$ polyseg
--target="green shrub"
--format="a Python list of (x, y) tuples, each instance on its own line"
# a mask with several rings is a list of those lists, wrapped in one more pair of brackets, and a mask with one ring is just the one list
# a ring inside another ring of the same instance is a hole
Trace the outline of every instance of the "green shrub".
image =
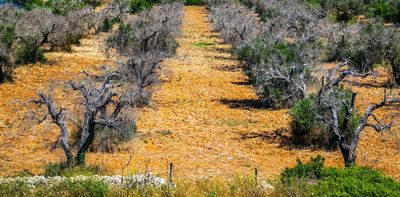
[(392, 69), (392, 73), (395, 81), (399, 86), (400, 84), (400, 38), (399, 34), (393, 34), (391, 38), (389, 43), (390, 43), (389, 49), (386, 55), (388, 60), (388, 63), (390, 63)]
[(203, 5), (204, 3), (204, 1), (202, 0), (185, 0), (185, 4), (188, 5)]
[(45, 2), (42, 6), (38, 6), (38, 7), (42, 7), (50, 9), (52, 12), (53, 13), (59, 15), (65, 15), (70, 11), (84, 8), (86, 4), (80, 1), (72, 0), (47, 0), (49, 1), (45, 1)]
[(38, 6), (40, 6), (44, 4), (44, 1), (42, 0), (13, 0), (12, 2), (17, 5), (21, 6), (29, 10), (34, 8)]
[(325, 158), (318, 156), (314, 158), (311, 158), (309, 162), (305, 163), (301, 162), (301, 160), (297, 159), (297, 165), (293, 168), (287, 168), (282, 172), (281, 176), (281, 180), (285, 183), (290, 183), (291, 179), (320, 179), (322, 176), (322, 172), (324, 165)]
[(396, 0), (374, 0), (376, 1), (372, 1), (367, 7), (366, 10), (366, 14), (371, 17), (378, 17), (388, 22), (396, 22), (396, 23), (400, 22), (400, 1)]
[(84, 175), (89, 176), (96, 175), (102, 172), (102, 169), (98, 166), (89, 166), (91, 165), (79, 166), (69, 167), (62, 163), (61, 164), (57, 163), (51, 163), (46, 166), (44, 176), (49, 177), (58, 176), (62, 176), (71, 177), (79, 175)]
[(319, 0), (303, 0), (310, 8), (314, 8), (318, 7), (326, 11), (329, 15), (333, 16), (337, 21), (344, 22), (348, 22), (354, 19), (355, 16), (360, 15), (365, 15), (369, 17), (373, 17), (380, 18), (387, 22), (391, 22), (400, 23), (400, 1), (396, 0), (337, 0), (333, 1)]
[(281, 178), (283, 184), (284, 184), (286, 195), (293, 196), (297, 196), (300, 194), (306, 196), (400, 196), (400, 183), (391, 178), (386, 176), (379, 172), (366, 168), (353, 166), (344, 169), (332, 168), (328, 168), (323, 166), (324, 160), (322, 157), (318, 156), (307, 163), (303, 163), (299, 161), (297, 165), (293, 168), (288, 168), (283, 171)]
[(0, 25), (0, 83), (7, 81), (11, 81), (13, 73), (14, 67), (13, 63), (11, 62), (11, 58), (12, 46), (14, 42), (15, 38), (14, 30), (14, 26), (6, 25)]
[(108, 32), (112, 29), (113, 25), (119, 22), (119, 19), (115, 18), (109, 19), (110, 18), (106, 18), (103, 22), (101, 28), (100, 26), (100, 31), (103, 32)]
[(44, 54), (40, 46), (33, 42), (28, 40), (26, 43), (22, 43), (16, 50), (15, 55), (15, 63), (18, 64), (27, 64), (32, 63), (41, 62), (45, 60)]
[(121, 124), (121, 126), (114, 128), (106, 127), (108, 126), (97, 125), (95, 129), (96, 133), (94, 140), (91, 146), (90, 151), (99, 152), (114, 152), (118, 150), (118, 145), (128, 142), (132, 140), (136, 133), (136, 123), (133, 121), (126, 121)]
[(291, 127), (291, 143), (296, 146), (314, 147), (319, 148), (323, 148), (331, 150), (336, 148), (336, 143), (331, 134), (329, 130), (324, 124), (317, 121), (316, 117), (320, 111), (315, 100), (315, 96), (311, 96), (298, 101), (290, 110), (290, 114), (292, 118)]
[(133, 13), (137, 13), (142, 11), (145, 10), (151, 9), (155, 4), (161, 2), (157, 0), (154, 1), (150, 0), (131, 0), (130, 3), (130, 12)]
[(30, 190), (30, 188), (26, 182), (16, 180), (18, 181), (15, 181), (7, 183), (0, 183), (0, 196), (28, 196), (32, 195), (32, 192)]

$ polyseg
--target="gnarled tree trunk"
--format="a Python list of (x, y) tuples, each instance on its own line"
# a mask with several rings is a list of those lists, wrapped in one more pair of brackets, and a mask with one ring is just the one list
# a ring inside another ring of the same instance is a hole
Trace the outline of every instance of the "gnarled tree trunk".
[(85, 113), (84, 122), (83, 128), (80, 141), (79, 148), (77, 154), (77, 164), (80, 165), (84, 165), (85, 163), (85, 154), (88, 149), (90, 145), (93, 141), (95, 134), (95, 113), (91, 111), (89, 111)]
[(350, 167), (355, 165), (356, 163), (356, 145), (352, 144), (348, 144), (345, 142), (341, 142), (343, 143), (339, 143), (339, 147), (343, 157), (345, 165), (345, 167)]
[(392, 66), (392, 70), (395, 81), (396, 84), (399, 85), (400, 85), (400, 63), (399, 61), (399, 65), (394, 65), (394, 63), (391, 64), (393, 64)]

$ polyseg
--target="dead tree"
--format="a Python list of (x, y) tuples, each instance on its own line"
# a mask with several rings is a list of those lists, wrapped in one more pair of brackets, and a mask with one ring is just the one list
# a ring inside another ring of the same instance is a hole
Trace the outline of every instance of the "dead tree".
[[(98, 13), (97, 14), (95, 23), (96, 23), (94, 27), (95, 27), (96, 32), (102, 31), (106, 31), (110, 30), (106, 28), (112, 28), (112, 24), (115, 22), (120, 21), (124, 21), (125, 17), (124, 18), (125, 15), (128, 11), (128, 7), (129, 1), (125, 0), (114, 0), (110, 3), (103, 9)], [(105, 28), (104, 24), (105, 25), (110, 25), (109, 27)]]
[(67, 166), (72, 166), (73, 164), (73, 156), (70, 144), (69, 143), (69, 132), (66, 123), (66, 119), (65, 108), (62, 108), (58, 109), (54, 103), (54, 101), (51, 94), (51, 90), (47, 96), (43, 92), (39, 93), (39, 99), (35, 100), (32, 100), (29, 102), (37, 104), (40, 108), (43, 104), (47, 109), (48, 113), (41, 119), (37, 119), (40, 125), (44, 120), (46, 120), (48, 116), (50, 116), (52, 121), (59, 127), (61, 134), (59, 140), (63, 149), (64, 153), (66, 157), (66, 162)]
[(119, 72), (123, 75), (132, 90), (137, 92), (135, 99), (134, 106), (140, 107), (148, 105), (150, 101), (152, 93), (151, 87), (158, 83), (159, 83), (159, 72), (163, 56), (160, 54), (155, 54), (148, 52), (149, 53), (142, 54), (132, 57), (125, 63), (120, 63), (118, 68)]
[(121, 24), (119, 29), (108, 38), (106, 42), (106, 53), (111, 49), (115, 49), (120, 54), (124, 56), (133, 56), (151, 51), (157, 53), (161, 52), (168, 55), (174, 53), (177, 46), (177, 44), (174, 38), (179, 34), (183, 13), (183, 8), (181, 3), (173, 3), (169, 4), (166, 4), (156, 7), (151, 10), (143, 12), (135, 18)]
[[(318, 105), (321, 109), (318, 115), (318, 119), (329, 126), (330, 130), (338, 144), (343, 157), (344, 161), (346, 167), (351, 166), (356, 164), (356, 149), (362, 132), (365, 127), (372, 127), (375, 131), (379, 132), (390, 129), (395, 120), (394, 115), (390, 117), (391, 120), (389, 124), (385, 123), (386, 117), (381, 120), (377, 118), (377, 116), (373, 114), (375, 110), (391, 105), (400, 103), (400, 97), (389, 95), (385, 92), (383, 100), (376, 104), (373, 104), (369, 106), (354, 127), (350, 127), (351, 122), (352, 122), (356, 112), (355, 103), (356, 93), (352, 93), (350, 99), (344, 99), (340, 94), (339, 85), (346, 77), (351, 75), (354, 76), (365, 77), (367, 74), (357, 74), (348, 69), (343, 68), (348, 66), (346, 61), (330, 71), (323, 85), (318, 93)], [(344, 113), (340, 113), (339, 110), (344, 108)], [(372, 122), (368, 120), (372, 117)]]
[(227, 3), (220, 5), (212, 5), (210, 9), (211, 11), (211, 15), (210, 19), (213, 23), (215, 30), (221, 33), (221, 35), (225, 40), (226, 42), (234, 44), (242, 44), (247, 43), (261, 36), (265, 33), (265, 27), (263, 23), (256, 16), (254, 12), (239, 4), (235, 3)]
[[(75, 91), (78, 91), (82, 99), (81, 104), (84, 110), (82, 127), (83, 129), (81, 134), (78, 148), (75, 159), (77, 164), (82, 165), (85, 163), (85, 154), (89, 147), (93, 141), (95, 134), (95, 125), (104, 125), (110, 127), (118, 127), (121, 122), (120, 113), (127, 107), (132, 107), (136, 97), (137, 92), (126, 86), (126, 80), (117, 72), (110, 72), (102, 76), (97, 76), (89, 74), (85, 72), (88, 76), (86, 81), (77, 83), (68, 80), (67, 84)], [(41, 123), (49, 116), (51, 116), (53, 122), (60, 128), (61, 136), (60, 140), (66, 156), (68, 165), (73, 165), (73, 159), (70, 146), (68, 142), (68, 130), (66, 126), (66, 121), (65, 108), (59, 108), (55, 105), (51, 94), (46, 95), (42, 93), (39, 93), (39, 99), (29, 101), (38, 105), (39, 107), (43, 105), (47, 106), (47, 113), (41, 119), (35, 118)]]

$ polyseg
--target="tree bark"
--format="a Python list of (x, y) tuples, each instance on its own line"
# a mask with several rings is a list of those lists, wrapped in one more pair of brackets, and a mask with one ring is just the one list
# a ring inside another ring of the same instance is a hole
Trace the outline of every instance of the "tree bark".
[[(400, 65), (392, 65), (392, 70), (395, 81), (396, 84), (399, 85), (400, 85)], [(392, 64), (394, 64), (393, 62)]]
[(68, 142), (68, 136), (69, 136), (67, 128), (65, 124), (65, 121), (59, 121), (58, 125), (61, 130), (60, 142), (66, 157), (66, 162), (67, 166), (72, 166), (73, 164), (73, 155), (70, 146)]
[(355, 165), (356, 163), (356, 146), (354, 145), (349, 145), (344, 143), (346, 142), (343, 142), (339, 144), (340, 149), (344, 160), (345, 166), (346, 167), (350, 167)]
[(90, 145), (93, 141), (95, 133), (94, 131), (95, 129), (95, 113), (90, 111), (89, 111), (85, 113), (84, 122), (83, 128), (80, 141), (79, 148), (77, 154), (77, 164), (80, 165), (85, 165), (85, 154), (88, 149)]
[(0, 82), (1, 84), (4, 80), (3, 66), (3, 65), (0, 64)]

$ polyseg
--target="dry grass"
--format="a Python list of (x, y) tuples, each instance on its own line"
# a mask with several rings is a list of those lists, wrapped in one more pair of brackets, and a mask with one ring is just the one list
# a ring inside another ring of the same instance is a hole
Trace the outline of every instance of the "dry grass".
[[(297, 158), (306, 159), (319, 154), (325, 157), (328, 166), (343, 166), (339, 151), (332, 152), (307, 150), (292, 150), (286, 147), (282, 147), (278, 141), (265, 139), (271, 132), (276, 129), (288, 127), (290, 120), (287, 110), (274, 110), (264, 109), (256, 103), (257, 98), (251, 86), (247, 85), (245, 75), (237, 68), (238, 64), (227, 51), (231, 46), (222, 43), (217, 34), (211, 31), (211, 26), (207, 21), (207, 10), (203, 7), (187, 6), (185, 10), (185, 15), (181, 38), (178, 40), (180, 45), (175, 58), (168, 59), (165, 63), (169, 79), (161, 84), (153, 98), (153, 107), (141, 110), (138, 114), (138, 138), (131, 143), (120, 147), (121, 151), (112, 154), (90, 153), (87, 157), (90, 164), (101, 165), (110, 174), (119, 173), (131, 153), (133, 157), (129, 170), (134, 171), (144, 171), (147, 162), (152, 173), (166, 177), (167, 162), (175, 163), (175, 176), (181, 179), (222, 178), (232, 178), (239, 174), (250, 175), (255, 167), (259, 168), (260, 176), (266, 178), (276, 177), (285, 167), (294, 165)], [(74, 76), (81, 70), (103, 62), (104, 58), (96, 47), (100, 38), (94, 37), (86, 40), (83, 47), (76, 48), (77, 53), (69, 54), (46, 54), (57, 63), (53, 65), (37, 65), (17, 69), (16, 83), (0, 85), (0, 128), (1, 132), (0, 159), (0, 176), (14, 175), (23, 170), (35, 173), (41, 172), (46, 163), (52, 161), (59, 161), (62, 156), (61, 150), (50, 152), (50, 145), (59, 133), (57, 129), (45, 125), (39, 127), (35, 126), (29, 131), (20, 131), (11, 123), (16, 121), (16, 115), (23, 112), (15, 112), (15, 105), (9, 105), (15, 98), (24, 100), (34, 96), (36, 91), (44, 87), (51, 80), (47, 78), (67, 79)], [(367, 129), (363, 134), (359, 150), (359, 162), (364, 165), (371, 165), (400, 180), (400, 159), (398, 139), (392, 136), (385, 135), (386, 142), (382, 143), (382, 136)], [(364, 109), (368, 103), (377, 101), (382, 97), (383, 88), (367, 87), (354, 87), (354, 91), (361, 92), (356, 104)], [(214, 43), (203, 47), (197, 47), (195, 43)], [(254, 138), (243, 139), (241, 134), (251, 134)]]

